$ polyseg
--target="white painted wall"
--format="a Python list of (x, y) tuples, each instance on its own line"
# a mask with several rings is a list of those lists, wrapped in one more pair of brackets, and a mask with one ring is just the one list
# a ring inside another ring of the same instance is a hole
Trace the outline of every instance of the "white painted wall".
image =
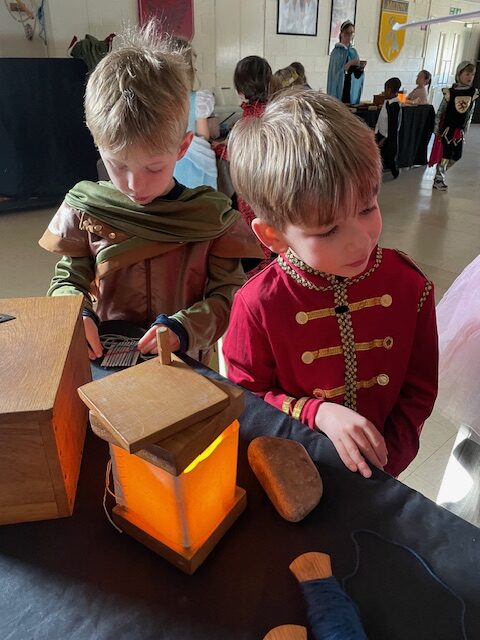
[(196, 0), (194, 7), (194, 22), (195, 32), (193, 40), (193, 45), (197, 53), (197, 58), (196, 63), (199, 82), (203, 88), (214, 88), (216, 84), (216, 65), (217, 57), (215, 0)]
[[(137, 19), (137, 4), (135, 0), (47, 0), (44, 6), (47, 37), (47, 46), (38, 36), (38, 26), (33, 40), (29, 42), (25, 37), (22, 25), (15, 22), (9, 14), (4, 2), (0, 2), (0, 57), (68, 57), (68, 47), (74, 35), (81, 39), (88, 33), (102, 39), (112, 32), (120, 32), (123, 23), (130, 22), (136, 25)], [(39, 0), (32, 0), (32, 4), (39, 5)]]
[(215, 22), (217, 47), (216, 48), (216, 86), (220, 88), (220, 96), (217, 88), (217, 95), (219, 95), (219, 101), (229, 104), (235, 104), (238, 100), (233, 85), (233, 72), (237, 62), (244, 57), (251, 55), (265, 56), (264, 32), (265, 28), (265, 3), (258, 0), (229, 0), (225, 2), (216, 0), (216, 18)]
[[(198, 55), (197, 66), (200, 86), (215, 89), (218, 104), (233, 104), (237, 102), (232, 86), (233, 71), (237, 61), (247, 55), (255, 54), (267, 57), (274, 71), (297, 59), (305, 65), (308, 79), (312, 87), (325, 89), (328, 64), (329, 25), (331, 5), (330, 0), (319, 0), (319, 14), (318, 33), (317, 37), (276, 35), (277, 0), (194, 0), (195, 35), (193, 43)], [(418, 28), (407, 31), (405, 45), (398, 59), (390, 64), (384, 62), (378, 53), (377, 44), (381, 0), (357, 0), (356, 29), (355, 44), (362, 58), (368, 61), (363, 99), (367, 100), (382, 90), (386, 78), (399, 76), (407, 90), (413, 88), (417, 71), (424, 67), (433, 71), (440, 34), (444, 32), (447, 49), (452, 46), (454, 35), (458, 34), (460, 41), (456, 62), (477, 55), (480, 38), (480, 24), (476, 24), (473, 29), (466, 29), (463, 24), (450, 22), (422, 31)], [(82, 38), (87, 32), (101, 39), (111, 32), (119, 32), (123, 22), (137, 23), (137, 0), (46, 0), (46, 12), (48, 48), (36, 37), (32, 43), (25, 39), (22, 28), (11, 20), (3, 3), (0, 3), (0, 56), (63, 57), (68, 55), (67, 48), (73, 35)], [(464, 12), (480, 9), (480, 3), (467, 0), (410, 0), (409, 19), (414, 20), (448, 14), (451, 6), (458, 7)], [(453, 78), (442, 75), (436, 76), (436, 85), (449, 84)]]
[(42, 40), (36, 34), (30, 42), (26, 39), (24, 30), (22, 25), (14, 20), (9, 13), (4, 2), (0, 2), (0, 57), (48, 57), (48, 51)]
[(99, 39), (103, 39), (111, 33), (117, 33), (122, 29), (122, 25), (128, 23), (136, 24), (138, 19), (137, 6), (137, 0), (47, 0), (47, 17), (46, 15), (48, 45), (50, 57), (68, 57), (68, 47), (74, 35), (80, 40), (88, 33)]

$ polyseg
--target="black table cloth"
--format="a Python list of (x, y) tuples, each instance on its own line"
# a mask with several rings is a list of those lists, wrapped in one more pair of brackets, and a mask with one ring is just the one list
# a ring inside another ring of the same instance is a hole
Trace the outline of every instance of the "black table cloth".
[[(474, 640), (480, 637), (480, 559), (479, 530), (378, 470), (370, 480), (350, 472), (342, 465), (330, 441), (247, 393), (246, 408), (241, 419), (238, 484), (247, 490), (248, 507), (193, 576), (185, 575), (127, 535), (118, 533), (107, 520), (101, 507), (109, 446), (91, 433), (87, 436), (74, 514), (66, 519), (0, 527), (0, 637), (10, 640), (128, 640), (258, 640), (273, 627), (286, 623), (306, 625), (306, 614), (299, 587), (287, 568), (290, 562), (303, 552), (319, 550), (331, 554), (334, 575), (340, 579), (355, 571), (344, 587), (358, 605), (369, 640)], [(275, 511), (249, 467), (245, 451), (250, 440), (262, 434), (290, 437), (303, 443), (317, 465), (324, 482), (324, 496), (316, 509), (302, 522), (294, 524), (283, 520)], [(428, 574), (413, 553), (398, 545), (409, 547), (423, 558), (434, 573), (466, 603), (465, 635), (462, 630), (462, 602)], [(201, 372), (218, 378), (217, 374), (196, 365)]]
[[(434, 129), (435, 113), (433, 105), (420, 105), (416, 106), (402, 106), (402, 121), (399, 135), (398, 166), (401, 168), (427, 164), (427, 147)], [(364, 121), (369, 127), (374, 128), (378, 119), (379, 111), (370, 111), (367, 109), (357, 109), (356, 115)]]
[(380, 108), (374, 109), (360, 108), (356, 108), (355, 115), (364, 121), (370, 128), (374, 129), (376, 125), (379, 115)]

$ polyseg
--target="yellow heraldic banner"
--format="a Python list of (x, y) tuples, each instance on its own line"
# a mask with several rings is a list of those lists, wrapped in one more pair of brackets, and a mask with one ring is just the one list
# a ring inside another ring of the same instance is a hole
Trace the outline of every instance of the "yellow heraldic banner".
[(408, 6), (409, 2), (405, 0), (382, 0), (378, 40), (378, 45), (379, 51), (383, 59), (387, 62), (391, 62), (397, 58), (404, 45), (405, 37), (405, 29), (397, 31), (393, 31), (392, 27), (397, 22), (400, 24), (407, 22), (408, 14)]

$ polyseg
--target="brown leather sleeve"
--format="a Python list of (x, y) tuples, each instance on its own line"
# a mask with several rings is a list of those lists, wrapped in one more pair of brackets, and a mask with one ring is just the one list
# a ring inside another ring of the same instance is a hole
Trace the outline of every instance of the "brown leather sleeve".
[(239, 219), (228, 230), (225, 234), (213, 241), (210, 253), (215, 256), (225, 258), (258, 258), (263, 259), (264, 255), (259, 242), (252, 230), (243, 219)]
[(49, 224), (47, 229), (39, 241), (40, 246), (50, 252), (73, 257), (85, 257), (90, 255), (90, 251), (87, 232), (79, 227), (81, 217), (81, 213), (63, 202), (53, 217)]

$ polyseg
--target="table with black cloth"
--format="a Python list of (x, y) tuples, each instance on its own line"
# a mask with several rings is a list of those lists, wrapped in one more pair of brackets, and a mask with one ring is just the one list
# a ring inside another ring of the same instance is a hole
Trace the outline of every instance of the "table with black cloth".
[(64, 194), (79, 180), (97, 180), (96, 163), (98, 156), (91, 136), (85, 124), (83, 101), (88, 70), (82, 60), (65, 59), (0, 58), (0, 85), (3, 89), (0, 93), (0, 195), (16, 200), (32, 199), (32, 205), (37, 206), (39, 202), (61, 202)]
[[(339, 579), (353, 572), (357, 558), (354, 540), (359, 544), (358, 571), (344, 586), (358, 606), (369, 640), (455, 640), (480, 638), (480, 531), (379, 470), (369, 480), (346, 470), (328, 439), (247, 393), (245, 410), (241, 417), (238, 484), (247, 490), (248, 507), (193, 576), (185, 575), (127, 535), (118, 533), (106, 519), (102, 506), (109, 445), (88, 432), (74, 513), (70, 518), (0, 527), (0, 637), (11, 640), (259, 640), (274, 626), (285, 624), (306, 625), (306, 614), (299, 586), (287, 568), (291, 561), (304, 552), (319, 550), (331, 555), (334, 573)], [(246, 457), (247, 443), (260, 434), (292, 438), (304, 444), (319, 469), (324, 483), (324, 496), (315, 510), (300, 523), (288, 523), (277, 514), (249, 467)], [(408, 550), (399, 545), (412, 548), (456, 595), (437, 582)], [(466, 634), (462, 633), (462, 599), (466, 606), (465, 620)], [(196, 364), (199, 372), (220, 379), (216, 374)]]
[[(399, 133), (399, 144), (397, 164), (401, 168), (427, 164), (427, 150), (430, 139), (433, 132), (435, 119), (435, 112), (432, 105), (402, 106), (402, 118), (401, 127)], [(370, 110), (366, 108), (357, 108), (355, 114), (365, 122), (369, 127), (374, 128), (378, 119), (380, 109), (376, 110)]]

